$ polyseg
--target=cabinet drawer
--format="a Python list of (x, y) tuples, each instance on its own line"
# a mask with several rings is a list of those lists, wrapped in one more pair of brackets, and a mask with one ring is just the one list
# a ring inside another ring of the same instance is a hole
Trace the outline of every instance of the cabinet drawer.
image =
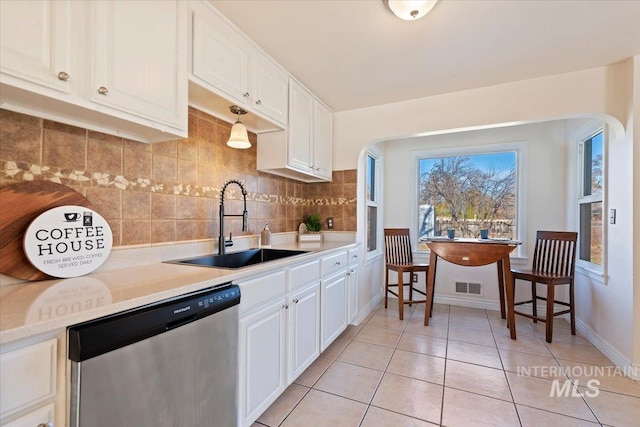
[(349, 265), (357, 264), (359, 255), (358, 256), (359, 248), (354, 248), (349, 250), (348, 251), (348, 261)]
[(293, 290), (298, 288), (303, 285), (319, 280), (320, 276), (320, 261), (316, 260), (299, 266), (294, 267), (289, 270), (289, 290)]
[(347, 251), (345, 251), (322, 259), (321, 268), (321, 273), (324, 278), (335, 273), (340, 271), (346, 269), (348, 262), (348, 258)]
[(239, 308), (240, 312), (245, 311), (254, 306), (277, 296), (284, 295), (286, 291), (285, 271), (280, 271), (275, 273), (270, 274), (243, 282), (238, 283), (241, 289), (241, 300)]
[(27, 407), (54, 395), (56, 388), (56, 353), (57, 343), (56, 338), (45, 342), (5, 353), (0, 356), (0, 394), (2, 398), (0, 402), (0, 418), (16, 411)]
[(38, 426), (43, 424), (46, 425), (49, 423), (54, 423), (54, 404), (49, 404), (31, 412), (15, 420), (4, 425), (4, 427), (33, 427)]

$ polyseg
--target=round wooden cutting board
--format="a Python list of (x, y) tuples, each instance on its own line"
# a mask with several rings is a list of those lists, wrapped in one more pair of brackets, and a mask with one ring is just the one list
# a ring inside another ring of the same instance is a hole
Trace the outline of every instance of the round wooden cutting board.
[(45, 211), (59, 206), (74, 205), (93, 209), (91, 203), (83, 196), (71, 188), (64, 185), (46, 181), (32, 181), (30, 182), (23, 182), (7, 186), (0, 189), (0, 273), (21, 279), (33, 281), (37, 280), (50, 279), (51, 277), (35, 268), (28, 260), (23, 249), (23, 240), (25, 232), (32, 221)]

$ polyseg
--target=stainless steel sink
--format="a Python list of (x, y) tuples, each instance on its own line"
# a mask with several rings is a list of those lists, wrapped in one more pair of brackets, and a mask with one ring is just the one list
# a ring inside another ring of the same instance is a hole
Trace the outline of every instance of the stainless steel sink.
[(219, 255), (208, 255), (194, 258), (179, 260), (168, 261), (166, 262), (181, 264), (217, 268), (235, 269), (276, 260), (307, 253), (307, 251), (272, 249), (251, 249), (247, 250)]

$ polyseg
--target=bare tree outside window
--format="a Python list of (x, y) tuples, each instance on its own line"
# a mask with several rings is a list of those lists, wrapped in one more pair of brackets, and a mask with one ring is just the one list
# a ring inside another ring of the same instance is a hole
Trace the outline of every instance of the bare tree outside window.
[(472, 238), (478, 237), (480, 228), (488, 228), (492, 237), (516, 238), (516, 151), (498, 153), (419, 159), (419, 208), (420, 212), (419, 237), (446, 235), (446, 229), (456, 229), (456, 236)]

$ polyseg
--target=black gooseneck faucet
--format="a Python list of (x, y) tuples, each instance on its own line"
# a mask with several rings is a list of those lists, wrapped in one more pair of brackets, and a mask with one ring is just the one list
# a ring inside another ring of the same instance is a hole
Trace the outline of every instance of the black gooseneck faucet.
[[(231, 232), (230, 234), (229, 240), (225, 240), (224, 221), (225, 217), (243, 217), (242, 231), (248, 231), (247, 221), (248, 217), (246, 195), (247, 197), (247, 192), (241, 181), (235, 180), (230, 180), (223, 185), (220, 196), (219, 219), (219, 229), (218, 252), (220, 255), (225, 254), (225, 247), (234, 245), (233, 244)], [(238, 185), (242, 191), (244, 206), (243, 214), (224, 214), (224, 198), (225, 192), (228, 186), (233, 183)]]

